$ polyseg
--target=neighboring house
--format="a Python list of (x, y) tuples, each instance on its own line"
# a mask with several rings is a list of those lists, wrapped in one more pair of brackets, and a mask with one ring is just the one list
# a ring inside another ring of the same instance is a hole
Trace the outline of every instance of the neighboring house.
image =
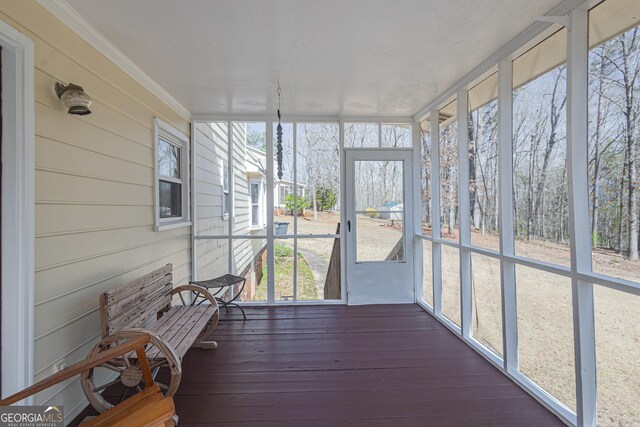
[[(293, 194), (294, 190), (294, 182), (289, 180), (283, 179), (281, 180), (275, 180), (274, 203), (274, 211), (276, 215), (282, 215), (286, 214), (285, 201), (286, 196)], [(298, 183), (297, 186), (297, 196), (305, 198), (306, 196), (306, 185)]]
[[(252, 226), (257, 226), (256, 222), (258, 217), (264, 218), (262, 224), (266, 224), (266, 214), (267, 210), (266, 201), (266, 175), (267, 153), (257, 148), (246, 145), (246, 172), (249, 179), (254, 190), (251, 194), (252, 200), (251, 204), (252, 214), (251, 218)], [(274, 177), (273, 204), (273, 210), (275, 215), (283, 215), (286, 213), (285, 204), (285, 197), (293, 193), (294, 182), (287, 179), (278, 179)], [(306, 185), (298, 183), (298, 197), (306, 197)], [(258, 183), (258, 173), (262, 177), (260, 183)], [(260, 197), (257, 196), (259, 190)]]
[(396, 202), (388, 202), (383, 204), (379, 209), (380, 213), (379, 214), (379, 218), (382, 219), (398, 220), (402, 220), (402, 212), (398, 212), (400, 213), (388, 212), (397, 210), (399, 211), (403, 211), (403, 204), (399, 202), (395, 201)]

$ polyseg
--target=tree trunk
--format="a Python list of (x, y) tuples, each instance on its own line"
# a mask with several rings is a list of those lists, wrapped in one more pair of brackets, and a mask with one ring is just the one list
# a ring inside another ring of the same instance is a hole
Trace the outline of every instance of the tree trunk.
[[(493, 162), (494, 165), (492, 177), (492, 187), (493, 185), (492, 199), (494, 214), (493, 221), (494, 219), (493, 230), (496, 231), (499, 229), (499, 202), (498, 197), (499, 191), (498, 186), (498, 162), (497, 160)], [(498, 151), (497, 144), (497, 138), (496, 140), (495, 147), (495, 159), (499, 158), (498, 157), (497, 152)], [(492, 157), (494, 153), (492, 150)]]
[[(482, 183), (482, 197), (476, 196), (477, 216), (476, 224), (474, 225), (476, 229), (480, 229), (482, 234), (484, 235), (486, 230), (486, 221), (489, 214), (488, 212), (489, 198), (488, 192), (489, 190), (488, 184), (486, 178), (486, 172), (483, 166), (483, 160), (480, 154), (477, 154), (477, 162), (478, 166), (475, 172), (476, 176), (476, 187), (479, 181)], [(478, 139), (478, 141), (483, 141), (484, 144), (490, 141), (483, 137)], [(479, 129), (478, 136), (481, 132)]]
[(448, 196), (448, 233), (451, 237), (453, 235), (455, 224), (455, 218), (454, 193), (456, 190), (454, 181), (452, 178), (453, 175), (451, 170), (449, 173), (450, 174), (448, 190), (449, 195)]
[(618, 205), (619, 205), (619, 217), (618, 228), (617, 251), (618, 253), (622, 253), (624, 249), (623, 246), (623, 230), (624, 208), (625, 179), (627, 172), (627, 157), (628, 153), (625, 149), (625, 159), (621, 176), (620, 183), (620, 189)]
[(602, 96), (604, 88), (605, 54), (604, 45), (601, 46), (600, 53), (601, 61), (598, 75), (597, 106), (596, 125), (594, 137), (594, 161), (592, 205), (592, 222), (591, 226), (592, 244), (594, 248), (598, 247), (598, 236), (599, 196), (600, 150), (602, 127)]
[(544, 211), (544, 194), (549, 164), (554, 147), (557, 142), (557, 129), (562, 109), (563, 109), (566, 102), (566, 94), (558, 107), (556, 107), (556, 102), (557, 92), (562, 72), (559, 71), (557, 76), (555, 82), (551, 98), (550, 133), (545, 149), (543, 157), (543, 163), (536, 191), (536, 199), (534, 203), (534, 212), (533, 216), (535, 221), (539, 223), (536, 231), (539, 236), (544, 238), (544, 223), (539, 221), (540, 213)]
[(623, 34), (620, 38), (624, 73), (625, 101), (625, 127), (627, 151), (628, 155), (627, 160), (628, 178), (628, 210), (629, 214), (628, 219), (629, 225), (628, 230), (629, 246), (628, 257), (631, 261), (640, 259), (638, 251), (638, 211), (636, 189), (637, 174), (636, 165), (636, 145), (634, 139), (635, 128), (634, 105), (634, 96), (635, 82), (637, 74), (632, 75), (630, 68), (629, 59), (631, 49), (627, 45), (625, 36)]
[(534, 206), (534, 196), (533, 191), (534, 183), (534, 179), (537, 162), (536, 163), (538, 142), (537, 135), (531, 135), (531, 144), (529, 168), (528, 176), (527, 193), (526, 199), (527, 203), (527, 208), (526, 237), (527, 241), (532, 240), (533, 236)]
[(316, 222), (317, 222), (317, 190), (315, 184), (316, 183), (314, 183), (312, 191), (313, 191), (313, 221)]
[[(559, 226), (559, 231), (557, 241), (564, 242), (565, 238), (566, 231), (564, 220), (565, 201), (564, 196), (564, 191), (559, 192), (559, 220), (558, 218)], [(566, 189), (566, 173), (567, 169), (565, 168), (562, 175), (562, 187)]]
[[(512, 204), (514, 212), (515, 226), (515, 238), (517, 239), (519, 236), (519, 223), (518, 219), (519, 217), (519, 213), (516, 196), (515, 183), (515, 173), (512, 173), (510, 178), (511, 180), (512, 192), (511, 196), (512, 200)], [(499, 210), (497, 210), (497, 211), (499, 215)]]
[(422, 158), (421, 165), (422, 174), (421, 175), (421, 186), (422, 208), (423, 222), (427, 224), (430, 223), (430, 218), (431, 214), (430, 209), (430, 154), (431, 148), (427, 141), (425, 134), (421, 133)]
[[(477, 210), (477, 169), (476, 165), (477, 159), (477, 143), (478, 131), (474, 132), (474, 123), (473, 114), (467, 114), (468, 121), (467, 124), (468, 137), (469, 173), (469, 204), (471, 223), (475, 229), (479, 229), (479, 216)], [(480, 128), (479, 121), (480, 123), (479, 113), (478, 111), (477, 127)]]

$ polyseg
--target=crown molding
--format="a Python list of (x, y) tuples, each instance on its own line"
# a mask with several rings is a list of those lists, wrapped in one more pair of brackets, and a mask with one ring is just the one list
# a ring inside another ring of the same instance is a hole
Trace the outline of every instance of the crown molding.
[(37, 0), (38, 3), (61, 21), (74, 32), (135, 80), (165, 103), (182, 117), (189, 121), (191, 118), (191, 113), (171, 95), (111, 42), (98, 31), (84, 18), (64, 0)]

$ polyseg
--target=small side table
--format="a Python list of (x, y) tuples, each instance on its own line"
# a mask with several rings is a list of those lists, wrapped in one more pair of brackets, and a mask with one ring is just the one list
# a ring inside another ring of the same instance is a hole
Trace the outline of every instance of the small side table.
[[(246, 315), (242, 307), (235, 302), (241, 295), (246, 283), (246, 278), (230, 274), (225, 274), (225, 275), (215, 278), (207, 280), (189, 282), (193, 284), (201, 286), (209, 290), (219, 304), (224, 307), (227, 313), (229, 312), (228, 306), (234, 306), (241, 310), (244, 320), (246, 320)], [(230, 300), (226, 301), (221, 298), (221, 296), (226, 288), (242, 283), (242, 285), (239, 290)], [(205, 299), (204, 299), (197, 304), (201, 304)]]

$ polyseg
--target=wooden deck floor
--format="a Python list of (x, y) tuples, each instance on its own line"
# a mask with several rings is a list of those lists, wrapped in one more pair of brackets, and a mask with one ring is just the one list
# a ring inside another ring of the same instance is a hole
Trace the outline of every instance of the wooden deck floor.
[(248, 320), (244, 323), (236, 313), (221, 322), (216, 334), (218, 349), (212, 351), (193, 349), (184, 357), (182, 382), (174, 399), (181, 426), (201, 425), (300, 426), (478, 426), (543, 426), (564, 425), (561, 421), (476, 353), (417, 305), (390, 305), (386, 306), (308, 306), (247, 309)]

